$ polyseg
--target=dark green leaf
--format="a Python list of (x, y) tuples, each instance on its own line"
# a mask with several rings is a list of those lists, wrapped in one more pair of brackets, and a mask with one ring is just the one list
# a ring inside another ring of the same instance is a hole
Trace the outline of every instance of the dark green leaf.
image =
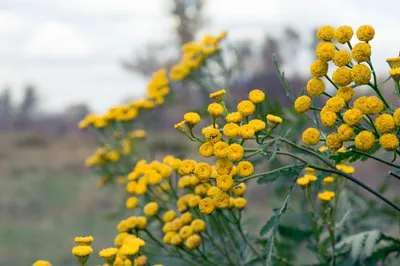
[(313, 234), (313, 230), (306, 230), (289, 226), (281, 225), (279, 225), (278, 230), (279, 234), (283, 237), (289, 239), (299, 242), (301, 242), (307, 239)]
[(267, 234), (275, 225), (278, 219), (277, 212), (278, 214), (277, 210), (271, 218), (270, 216), (270, 218), (262, 228), (260, 231), (260, 236), (263, 236)]

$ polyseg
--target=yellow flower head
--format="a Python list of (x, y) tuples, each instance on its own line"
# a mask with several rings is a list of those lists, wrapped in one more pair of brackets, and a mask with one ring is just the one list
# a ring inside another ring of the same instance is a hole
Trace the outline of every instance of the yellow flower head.
[(343, 67), (349, 64), (350, 63), (352, 58), (348, 51), (344, 50), (339, 50), (335, 55), (333, 59), (333, 63), (337, 66), (339, 67)]
[(320, 132), (318, 129), (314, 128), (309, 128), (305, 130), (302, 135), (302, 140), (305, 145), (310, 146), (314, 146), (318, 144), (320, 140)]
[(310, 66), (310, 71), (312, 76), (315, 77), (322, 77), (326, 75), (328, 71), (328, 63), (325, 61), (323, 61), (319, 59), (317, 60), (315, 60)]
[(242, 161), (238, 163), (237, 168), (237, 174), (242, 177), (246, 177), (252, 175), (254, 171), (254, 167), (253, 167), (252, 163), (251, 163), (247, 161)]
[(324, 184), (330, 184), (334, 182), (334, 177), (330, 176), (328, 176), (324, 178), (323, 181)]
[(175, 220), (176, 214), (174, 210), (168, 210), (168, 211), (164, 213), (163, 217), (163, 221), (166, 222), (164, 223), (172, 221), (174, 218)]
[(375, 119), (375, 125), (378, 131), (382, 133), (388, 133), (392, 131), (395, 127), (394, 117), (389, 114), (382, 114)]
[(214, 156), (218, 157), (219, 158), (223, 158), (227, 157), (227, 149), (229, 145), (228, 143), (222, 141), (218, 141), (220, 142), (215, 143), (213, 148), (213, 152)]
[(194, 233), (204, 232), (203, 231), (205, 230), (206, 224), (203, 220), (199, 219), (196, 219), (192, 221), (190, 226), (192, 227)]
[(205, 181), (209, 180), (210, 177), (212, 173), (212, 169), (210, 165), (206, 163), (202, 162), (197, 164), (194, 171), (194, 175), (201, 181)]
[(126, 244), (122, 245), (122, 246), (119, 251), (121, 254), (129, 258), (133, 257), (135, 255), (139, 252), (139, 249), (140, 247), (138, 243), (134, 243), (136, 244)]
[(198, 248), (201, 244), (201, 237), (198, 235), (197, 234), (193, 234), (186, 239), (185, 244), (185, 245), (187, 248), (192, 250)]
[(239, 112), (233, 112), (229, 114), (226, 117), (226, 121), (229, 123), (238, 123), (242, 121), (243, 117), (241, 113)]
[(255, 89), (257, 90), (252, 90), (249, 94), (249, 99), (252, 103), (257, 104), (263, 102), (265, 99), (265, 94), (261, 90)]
[(369, 131), (365, 130), (363, 131), (361, 131), (355, 138), (355, 144), (356, 148), (362, 151), (366, 151), (370, 150), (373, 146), (375, 142), (375, 137), (373, 133)]
[(354, 34), (354, 33), (353, 29), (349, 26), (340, 26), (335, 30), (334, 37), (338, 43), (344, 44), (350, 41), (352, 38)]
[(389, 65), (391, 69), (398, 68), (400, 67), (400, 56), (398, 56), (394, 58), (390, 58), (386, 59), (386, 61)]
[(249, 125), (252, 127), (253, 127), (254, 131), (257, 132), (264, 130), (266, 127), (266, 125), (264, 121), (257, 119), (252, 119), (254, 120), (250, 120), (248, 124)]
[(248, 116), (254, 113), (255, 109), (254, 103), (248, 100), (243, 100), (245, 101), (240, 102), (237, 107), (239, 113), (243, 116)]
[(52, 265), (49, 261), (43, 260), (37, 260), (36, 262), (31, 265), (34, 266), (52, 266)]
[(317, 46), (316, 51), (316, 56), (321, 60), (326, 62), (332, 60), (336, 52), (334, 44), (333, 44), (330, 42), (322, 42)]
[(225, 159), (218, 158), (220, 159), (217, 159), (215, 167), (218, 174), (219, 175), (229, 174), (232, 172), (233, 166), (232, 161), (228, 159), (224, 158)]
[(323, 146), (318, 149), (319, 151), (319, 152), (323, 153), (327, 151), (328, 149), (328, 147), (324, 146)]
[(369, 25), (363, 25), (358, 28), (356, 32), (357, 37), (360, 41), (364, 41), (367, 42), (373, 39), (375, 35), (375, 31), (373, 27)]
[(276, 127), (282, 123), (282, 119), (281, 117), (269, 114), (266, 117), (268, 124), (271, 128), (275, 128)]
[(316, 34), (318, 39), (322, 41), (331, 41), (333, 39), (335, 31), (334, 27), (327, 25), (319, 28)]
[(333, 112), (328, 110), (329, 111), (321, 112), (321, 113), (320, 117), (322, 122), (324, 126), (329, 127), (333, 126), (335, 124), (337, 117), (336, 113)]
[(399, 146), (399, 141), (398, 137), (395, 134), (387, 133), (381, 136), (379, 140), (379, 144), (387, 151), (392, 151), (396, 150)]
[(226, 90), (222, 89), (223, 90), (220, 90), (216, 92), (210, 94), (210, 98), (216, 101), (217, 102), (221, 102), (223, 100), (223, 96), (226, 94)]
[(297, 182), (298, 185), (303, 188), (307, 186), (310, 182), (308, 178), (304, 177), (299, 177), (296, 182)]
[(340, 87), (349, 85), (352, 81), (352, 71), (349, 69), (345, 67), (339, 67), (333, 72), (332, 76), (332, 80), (336, 85), (340, 86)]
[(342, 171), (348, 174), (353, 174), (355, 170), (354, 167), (345, 165), (343, 164), (337, 164), (336, 167), (337, 169)]
[(248, 139), (252, 138), (255, 134), (255, 131), (253, 127), (247, 124), (246, 125), (242, 125), (239, 129), (239, 134), (242, 139)]
[(92, 247), (90, 246), (76, 246), (72, 248), (72, 254), (76, 257), (77, 257), (79, 261), (81, 264), (85, 264), (87, 262), (88, 258), (93, 251)]
[(139, 256), (135, 259), (134, 264), (136, 266), (146, 266), (147, 264), (147, 257), (144, 255), (140, 255), (142, 256)]
[(326, 191), (321, 193), (320, 194), (319, 192), (318, 197), (321, 201), (326, 202), (326, 203), (331, 201), (335, 195), (335, 193), (330, 191)]
[(228, 206), (230, 199), (230, 195), (225, 192), (221, 191), (214, 195), (212, 199), (213, 199), (213, 204), (214, 202), (215, 207), (220, 208), (226, 208)]
[(118, 234), (115, 238), (114, 242), (115, 246), (119, 247), (122, 246), (124, 240), (129, 234), (125, 232)]
[(347, 124), (343, 124), (339, 126), (337, 132), (339, 137), (342, 141), (346, 141), (350, 140), (353, 136), (354, 135), (354, 131), (352, 127), (351, 127)]
[(203, 156), (205, 157), (209, 157), (213, 156), (213, 152), (214, 144), (210, 142), (206, 142), (202, 144), (199, 149), (199, 153)]
[(351, 87), (342, 87), (337, 90), (336, 96), (342, 98), (345, 102), (349, 102), (353, 97), (355, 93), (353, 88)]
[(397, 67), (389, 70), (389, 74), (394, 80), (398, 82), (399, 80), (400, 82), (400, 67)]
[(179, 173), (182, 175), (188, 175), (193, 174), (194, 171), (196, 166), (196, 162), (193, 160), (184, 160), (180, 162)]
[(305, 95), (304, 95), (297, 98), (294, 104), (295, 111), (298, 113), (303, 113), (309, 110), (311, 106), (311, 98)]
[(189, 112), (184, 115), (184, 120), (189, 126), (193, 126), (199, 123), (200, 123), (201, 119), (198, 113), (194, 112)]
[(133, 209), (137, 207), (138, 203), (138, 198), (136, 197), (129, 197), (126, 202), (126, 207), (129, 209)]
[(368, 83), (371, 78), (371, 72), (368, 66), (364, 64), (358, 64), (353, 67), (351, 71), (351, 77), (354, 82), (360, 85), (363, 85), (368, 84)]
[(158, 208), (158, 203), (156, 202), (150, 202), (145, 205), (143, 210), (145, 215), (151, 217), (151, 216), (155, 216), (157, 214), (159, 207)]
[(86, 236), (84, 237), (76, 237), (74, 238), (74, 242), (78, 245), (87, 246), (91, 245), (91, 244), (93, 241), (93, 237), (91, 236)]
[(179, 231), (179, 234), (182, 239), (186, 239), (192, 235), (194, 234), (193, 230), (191, 226), (185, 225), (187, 226), (183, 226)]
[(345, 106), (345, 102), (341, 97), (335, 96), (327, 100), (326, 105), (328, 108), (330, 110), (336, 113), (340, 112), (344, 107)]
[(233, 179), (231, 175), (219, 175), (216, 180), (216, 183), (217, 187), (223, 191), (227, 191), (231, 189), (233, 185)]
[(147, 225), (147, 218), (143, 216), (138, 216), (140, 217), (136, 217), (137, 221), (137, 228), (141, 230), (145, 229)]
[(367, 98), (365, 102), (365, 113), (367, 114), (374, 115), (380, 113), (384, 107), (384, 106), (383, 102), (377, 97), (375, 96), (371, 96)]
[(207, 193), (206, 193), (208, 197), (210, 197), (214, 196), (221, 191), (218, 187), (214, 186), (211, 186), (207, 191)]
[(229, 123), (225, 125), (223, 129), (223, 133), (226, 137), (231, 138), (235, 138), (239, 133), (239, 125), (238, 125), (234, 123)]
[(184, 225), (185, 224), (190, 224), (192, 222), (193, 218), (193, 216), (191, 212), (186, 212), (182, 214), (180, 218)]
[(221, 104), (217, 103), (211, 103), (210, 105), (209, 103), (208, 110), (209, 114), (214, 117), (217, 117), (223, 114), (224, 110), (223, 106)]
[(360, 42), (355, 45), (352, 50), (352, 55), (353, 59), (357, 62), (366, 62), (369, 58), (371, 55), (371, 47), (368, 43)]
[(205, 136), (207, 141), (213, 143), (215, 143), (221, 140), (222, 136), (218, 128), (215, 128), (211, 126), (211, 127), (204, 128), (202, 132)]
[(308, 173), (306, 174), (314, 174), (315, 173), (315, 169), (311, 167), (307, 167), (303, 169)]
[(239, 198), (235, 198), (233, 202), (235, 208), (240, 209), (241, 209), (245, 208), (247, 203), (246, 199), (245, 199), (241, 197), (237, 197)]
[(312, 183), (316, 181), (317, 180), (317, 176), (315, 174), (311, 173), (306, 173), (308, 174), (304, 175), (304, 178), (308, 179), (309, 182)]
[(344, 113), (343, 118), (344, 122), (350, 126), (353, 126), (358, 124), (362, 121), (363, 115), (363, 114), (360, 110), (356, 109), (349, 109)]
[(368, 98), (367, 96), (362, 96), (358, 98), (354, 101), (353, 106), (354, 108), (359, 110), (363, 113), (367, 112), (366, 111), (366, 108), (365, 103)]
[(117, 256), (118, 250), (117, 248), (105, 248), (107, 249), (102, 249), (99, 253), (99, 255), (107, 264), (112, 265), (114, 262)]
[(244, 195), (244, 194), (246, 191), (247, 187), (245, 183), (240, 183), (240, 184), (234, 187), (233, 190), (233, 194), (238, 197)]
[(201, 213), (206, 214), (210, 214), (214, 211), (215, 207), (215, 206), (212, 199), (210, 198), (205, 198), (201, 200), (199, 204), (199, 209)]
[(393, 114), (393, 118), (396, 125), (399, 126), (400, 126), (400, 108), (397, 108)]
[(186, 131), (186, 121), (182, 121), (174, 125), (174, 128), (181, 132), (185, 133)]
[(326, 87), (325, 84), (322, 79), (315, 77), (308, 81), (306, 88), (309, 95), (314, 97), (319, 96), (324, 92)]
[(234, 143), (235, 144), (231, 144), (227, 149), (227, 155), (229, 160), (234, 161), (238, 161), (242, 159), (244, 154), (244, 149), (241, 145)]
[(332, 133), (328, 135), (326, 139), (326, 145), (330, 150), (335, 151), (336, 151), (342, 147), (343, 143), (341, 139), (340, 138), (338, 133)]

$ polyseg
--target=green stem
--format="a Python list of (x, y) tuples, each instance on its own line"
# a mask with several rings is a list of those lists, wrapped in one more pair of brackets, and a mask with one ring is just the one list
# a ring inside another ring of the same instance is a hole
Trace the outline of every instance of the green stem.
[(367, 153), (359, 151), (360, 150), (353, 149), (349, 149), (349, 151), (353, 151), (353, 152), (367, 157), (375, 160), (385, 164), (392, 167), (399, 169), (400, 169), (400, 166), (389, 162), (385, 161), (384, 160)]
[[(338, 91), (339, 88), (331, 79), (328, 75), (325, 75), (325, 77)], [(332, 97), (331, 95), (330, 97)]]

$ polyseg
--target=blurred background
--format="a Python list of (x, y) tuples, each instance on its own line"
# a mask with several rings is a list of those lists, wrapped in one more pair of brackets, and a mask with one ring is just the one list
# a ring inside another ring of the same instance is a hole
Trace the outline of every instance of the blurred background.
[[(281, 67), (289, 76), (292, 85), (297, 91), (304, 87), (310, 77), (309, 64), (315, 59), (314, 50), (317, 43), (315, 32), (319, 26), (328, 24), (334, 26), (349, 25), (355, 28), (368, 23), (376, 28), (376, 37), (372, 42), (373, 54), (372, 59), (379, 76), (383, 79), (389, 74), (385, 59), (399, 55), (400, 37), (398, 33), (400, 1), (389, 0), (378, 6), (374, 0), (354, 1), (307, 1), (286, 0), (278, 1), (256, 0), (148, 0), (144, 1), (124, 0), (34, 0), (0, 0), (0, 229), (0, 265), (29, 265), (37, 258), (46, 258), (58, 265), (71, 265), (75, 260), (70, 254), (73, 236), (91, 234), (95, 236), (94, 248), (110, 246), (115, 235), (115, 220), (106, 215), (121, 207), (121, 198), (114, 188), (96, 189), (96, 178), (84, 166), (84, 160), (97, 148), (94, 136), (80, 131), (76, 124), (89, 112), (102, 113), (112, 106), (145, 96), (147, 79), (160, 67), (169, 67), (179, 60), (180, 45), (194, 39), (200, 40), (205, 33), (217, 34), (222, 30), (228, 30), (228, 42), (239, 51), (242, 61), (242, 77), (229, 90), (238, 99), (245, 97), (251, 89), (262, 88), (270, 99), (276, 99), (286, 105), (290, 104), (284, 93), (273, 64), (272, 53), (276, 54)], [(184, 111), (199, 103), (196, 95), (183, 106), (166, 108), (160, 125), (163, 139), (174, 139), (173, 124), (180, 120)], [(374, 176), (385, 170), (375, 166), (373, 170), (357, 170), (371, 185), (375, 185)], [(265, 207), (258, 198), (253, 200), (255, 205), (261, 208)], [(176, 149), (184, 149), (181, 142), (175, 139)]]

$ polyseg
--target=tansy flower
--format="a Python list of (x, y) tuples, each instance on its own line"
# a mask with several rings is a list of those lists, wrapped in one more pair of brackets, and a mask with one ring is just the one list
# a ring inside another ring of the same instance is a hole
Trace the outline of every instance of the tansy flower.
[(216, 92), (210, 94), (210, 98), (216, 101), (217, 102), (221, 102), (223, 100), (223, 96), (226, 94), (226, 90), (222, 89), (223, 90), (220, 90)]
[(144, 255), (140, 255), (142, 256), (139, 256), (135, 259), (134, 264), (136, 266), (143, 266), (147, 265), (147, 257)]
[(107, 249), (102, 249), (99, 253), (99, 255), (107, 264), (112, 265), (114, 262), (117, 256), (118, 250), (117, 248), (105, 248)]
[(119, 252), (123, 255), (130, 259), (133, 259), (134, 257), (139, 251), (140, 246), (137, 244), (125, 244), (120, 248)]
[(232, 164), (231, 160), (224, 158), (225, 159), (218, 158), (215, 165), (216, 171), (219, 175), (229, 174), (231, 173), (233, 168), (233, 164)]
[(214, 186), (211, 186), (207, 191), (207, 196), (210, 197), (214, 196), (221, 191), (218, 187)]
[(207, 142), (215, 143), (221, 140), (221, 134), (217, 128), (215, 128), (211, 127), (204, 131), (203, 131), (206, 138)]
[(326, 202), (326, 203), (331, 201), (335, 195), (335, 193), (330, 191), (324, 191), (326, 192), (318, 193), (318, 197), (321, 201)]
[(371, 78), (371, 72), (369, 68), (369, 67), (364, 64), (358, 64), (354, 66), (351, 71), (351, 77), (354, 82), (360, 85), (368, 84), (368, 83)]
[(197, 234), (193, 234), (186, 239), (185, 244), (185, 245), (187, 248), (192, 250), (198, 248), (201, 244), (201, 237), (198, 235)]
[(391, 69), (398, 68), (400, 67), (400, 56), (398, 56), (394, 58), (390, 58), (386, 59), (386, 61), (389, 65)]
[(345, 67), (339, 67), (333, 72), (332, 76), (332, 80), (336, 85), (340, 86), (340, 87), (349, 85), (352, 81), (352, 71), (349, 69)]
[(137, 207), (138, 203), (138, 198), (136, 197), (129, 197), (126, 202), (126, 207), (129, 209), (133, 209)]
[(302, 135), (302, 140), (305, 145), (309, 146), (313, 146), (317, 144), (320, 140), (320, 132), (318, 129), (314, 128), (309, 128), (305, 130)]
[(373, 39), (375, 34), (375, 31), (373, 27), (368, 25), (363, 25), (358, 28), (356, 32), (357, 37), (360, 41), (364, 41), (367, 42)]
[(309, 183), (310, 182), (308, 178), (304, 177), (301, 177), (296, 180), (298, 181), (296, 181), (299, 186), (303, 188), (307, 186)]
[(390, 76), (396, 81), (399, 82), (400, 80), (400, 67), (396, 67), (398, 68), (394, 68), (390, 70), (389, 71)]
[(240, 196), (244, 195), (244, 194), (246, 191), (247, 187), (245, 183), (240, 183), (240, 184), (234, 187), (233, 189), (233, 193), (234, 195), (239, 197)]
[(235, 144), (231, 144), (227, 149), (227, 156), (229, 160), (234, 161), (238, 161), (242, 159), (244, 154), (244, 149), (241, 145), (234, 143)]
[(393, 114), (393, 118), (396, 125), (399, 126), (400, 126), (400, 108), (397, 108)]
[(171, 244), (171, 240), (173, 236), (177, 234), (175, 231), (168, 231), (170, 232), (166, 232), (163, 238), (163, 242), (166, 244)]
[(193, 216), (191, 212), (186, 212), (182, 214), (180, 218), (184, 224), (188, 224), (192, 222), (193, 218)]
[(362, 120), (363, 114), (360, 110), (356, 109), (349, 109), (344, 113), (343, 118), (344, 122), (350, 126), (353, 126), (359, 124)]
[(371, 96), (367, 98), (365, 102), (365, 113), (368, 114), (373, 115), (377, 114), (381, 112), (384, 106), (383, 102), (377, 97), (375, 96)]
[(335, 30), (334, 27), (327, 25), (328, 26), (323, 26), (319, 28), (316, 34), (318, 39), (324, 41), (331, 41), (333, 39)]
[(316, 51), (316, 56), (321, 60), (326, 61), (330, 61), (334, 57), (336, 50), (335, 51), (335, 46), (330, 42), (322, 42), (317, 46)]
[(90, 246), (76, 246), (72, 248), (72, 253), (76, 258), (77, 256), (78, 261), (83, 265), (86, 263), (90, 255), (93, 251), (92, 247)]
[(309, 95), (314, 97), (319, 96), (325, 91), (325, 84), (322, 79), (314, 77), (308, 81), (306, 88)]
[(194, 112), (189, 112), (184, 115), (184, 120), (189, 126), (193, 126), (199, 123), (200, 123), (201, 119), (198, 113)]
[(235, 198), (233, 201), (233, 205), (234, 203), (235, 208), (240, 209), (241, 209), (245, 208), (247, 203), (246, 199), (245, 199), (241, 197), (237, 197), (239, 198)]
[(354, 131), (352, 127), (351, 127), (347, 124), (343, 124), (339, 126), (337, 131), (338, 133), (339, 138), (343, 141), (347, 141), (351, 139), (353, 137), (354, 133)]
[(332, 176), (328, 176), (324, 178), (323, 181), (324, 184), (330, 184), (334, 182), (334, 178)]
[(256, 119), (252, 119), (254, 120), (250, 120), (248, 124), (249, 125), (252, 127), (253, 127), (254, 131), (257, 132), (264, 130), (266, 128), (266, 124), (262, 120)]
[(340, 26), (335, 30), (334, 37), (338, 43), (344, 44), (348, 42), (352, 39), (354, 33), (353, 29), (349, 26)]
[(298, 113), (303, 113), (309, 110), (311, 106), (311, 98), (305, 95), (304, 95), (297, 98), (294, 104), (295, 111)]
[(150, 202), (145, 205), (143, 210), (145, 215), (151, 217), (151, 216), (155, 216), (157, 213), (159, 208), (158, 207), (158, 203), (156, 202)]
[(242, 177), (246, 177), (252, 175), (254, 171), (254, 167), (253, 167), (252, 163), (251, 163), (247, 161), (242, 161), (238, 163), (237, 168), (237, 174)]
[(174, 210), (168, 210), (168, 211), (164, 213), (163, 218), (162, 218), (164, 222), (169, 222), (173, 220), (174, 218), (175, 220), (176, 214)]
[(202, 144), (199, 149), (199, 153), (203, 156), (205, 157), (209, 157), (213, 156), (213, 150), (214, 144), (210, 142), (206, 142)]
[(239, 112), (235, 112), (228, 114), (226, 117), (226, 121), (229, 123), (238, 123), (242, 121), (243, 117), (241, 113)]
[(49, 261), (43, 260), (37, 260), (36, 262), (31, 265), (34, 266), (52, 266), (52, 265)]
[(252, 103), (257, 104), (263, 102), (265, 99), (265, 94), (261, 90), (255, 89), (257, 90), (252, 90), (249, 94), (249, 99)]
[(326, 152), (328, 149), (328, 147), (324, 146), (321, 147), (317, 150), (322, 153)]
[(322, 77), (326, 75), (328, 71), (328, 63), (325, 61), (319, 60), (319, 59), (315, 61), (310, 65), (310, 71), (312, 76), (315, 77)]
[(93, 241), (93, 237), (91, 236), (86, 236), (84, 237), (76, 237), (74, 238), (74, 242), (78, 245), (87, 246), (91, 245), (92, 241)]
[(395, 134), (387, 133), (381, 136), (379, 140), (379, 144), (387, 151), (392, 151), (396, 150), (399, 146), (399, 141), (398, 137)]
[(308, 174), (304, 175), (304, 178), (308, 179), (309, 182), (312, 183), (316, 181), (317, 180), (317, 176), (315, 174), (311, 173), (306, 173)]
[(115, 246), (119, 247), (122, 246), (124, 240), (129, 234), (125, 232), (118, 234), (115, 238), (114, 242)]
[(238, 136), (239, 132), (239, 125), (238, 125), (234, 123), (229, 123), (225, 125), (223, 129), (223, 133), (226, 137), (230, 138), (234, 138), (234, 137)]
[(233, 185), (233, 179), (231, 175), (219, 175), (216, 180), (216, 184), (218, 188), (219, 188), (223, 191), (227, 191), (231, 189)]
[(326, 138), (326, 145), (330, 150), (335, 151), (336, 151), (342, 147), (343, 143), (341, 139), (340, 138), (338, 133), (330, 133)]
[(333, 63), (337, 66), (339, 67), (343, 67), (349, 64), (350, 64), (352, 58), (348, 51), (344, 50), (339, 50), (335, 55), (333, 59)]
[(189, 236), (193, 235), (193, 230), (191, 226), (186, 226), (188, 225), (184, 226), (179, 230), (179, 234), (182, 239), (187, 239)]
[(228, 206), (230, 199), (230, 195), (225, 192), (221, 191), (214, 195), (212, 199), (213, 199), (213, 204), (214, 202), (215, 207), (220, 208), (226, 208)]
[(117, 228), (118, 232), (123, 233), (123, 232), (127, 232), (129, 229), (128, 224), (126, 220), (123, 220), (119, 222), (117, 226)]
[(207, 181), (210, 177), (212, 173), (212, 169), (210, 165), (206, 163), (202, 162), (197, 164), (194, 171), (194, 175), (201, 181)]
[(276, 127), (282, 123), (282, 118), (278, 116), (273, 116), (275, 115), (268, 114), (266, 117), (268, 124), (271, 128), (275, 128)]
[(203, 220), (199, 219), (196, 219), (192, 221), (190, 226), (192, 227), (194, 233), (199, 233), (204, 231), (206, 226), (206, 224)]
[(345, 102), (349, 102), (353, 97), (355, 93), (353, 88), (351, 87), (342, 87), (337, 90), (336, 96), (342, 98)]
[(315, 174), (315, 169), (311, 167), (307, 167), (303, 169), (308, 173), (306, 174)]
[(355, 144), (356, 148), (363, 151), (367, 151), (371, 149), (373, 146), (375, 142), (375, 137), (373, 133), (369, 131), (365, 130), (363, 131), (361, 131), (355, 138)]
[(255, 109), (255, 108), (254, 104), (251, 101), (245, 100), (238, 104), (237, 108), (239, 112), (243, 116), (248, 116), (254, 113)]
[(344, 107), (345, 106), (345, 102), (341, 97), (335, 96), (326, 101), (326, 107), (330, 110), (336, 113), (340, 112)]
[(223, 114), (224, 110), (222, 105), (218, 103), (211, 103), (210, 105), (209, 103), (208, 110), (209, 114), (214, 117), (217, 117)]
[(186, 131), (186, 121), (182, 121), (174, 125), (174, 128), (183, 133), (187, 132)]
[(336, 113), (335, 113), (331, 111), (324, 111), (326, 112), (321, 112), (320, 117), (322, 122), (324, 126), (329, 127), (333, 126), (335, 124), (337, 117)]
[(181, 175), (188, 175), (193, 173), (195, 169), (196, 165), (196, 162), (193, 160), (183, 160), (180, 164), (179, 171)]
[(369, 58), (371, 55), (371, 46), (367, 43), (360, 42), (355, 45), (352, 50), (352, 55), (353, 59), (357, 62), (366, 62)]
[(354, 101), (353, 106), (354, 108), (359, 110), (363, 113), (367, 112), (366, 111), (365, 103), (368, 98), (367, 96), (362, 96), (358, 98)]
[(242, 125), (239, 129), (239, 134), (242, 139), (249, 139), (253, 137), (255, 133), (255, 131), (252, 126), (248, 125)]
[(213, 152), (214, 156), (218, 157), (219, 158), (225, 158), (227, 155), (227, 149), (229, 145), (228, 144), (228, 143), (222, 141), (218, 141), (220, 142), (215, 143), (213, 148)]
[(354, 167), (345, 165), (343, 164), (337, 164), (336, 167), (337, 169), (342, 171), (348, 174), (353, 174), (355, 170)]
[(210, 198), (205, 198), (201, 200), (199, 204), (199, 209), (201, 213), (206, 214), (210, 214), (214, 211), (215, 207), (215, 206), (212, 199)]
[(382, 133), (387, 133), (391, 131), (395, 128), (395, 123), (393, 118), (394, 117), (389, 114), (382, 114), (375, 119), (375, 125), (378, 131)]

